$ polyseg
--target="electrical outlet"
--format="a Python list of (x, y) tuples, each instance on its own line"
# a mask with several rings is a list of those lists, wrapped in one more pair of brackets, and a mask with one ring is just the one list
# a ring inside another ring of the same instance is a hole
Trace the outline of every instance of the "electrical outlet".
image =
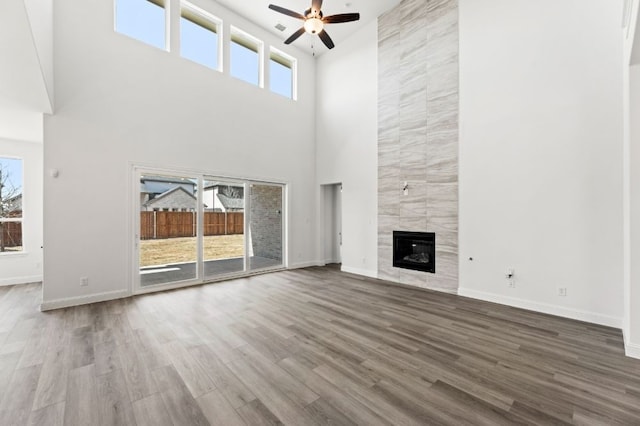
[(80, 280), (80, 285), (81, 287), (85, 287), (89, 285), (89, 278), (87, 277), (81, 277)]
[(507, 278), (508, 287), (511, 288), (515, 288), (515, 281), (514, 276), (515, 272), (513, 268), (507, 268), (505, 275), (506, 280)]
[(558, 295), (563, 297), (567, 296), (567, 288), (563, 287), (562, 287), (558, 289)]

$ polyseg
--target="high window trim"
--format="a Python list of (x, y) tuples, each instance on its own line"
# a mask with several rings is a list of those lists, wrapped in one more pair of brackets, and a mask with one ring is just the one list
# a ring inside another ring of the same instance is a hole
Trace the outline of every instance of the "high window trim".
[[(119, 6), (122, 6), (126, 0), (114, 0), (114, 31), (154, 47), (168, 51), (170, 43), (169, 42), (170, 31), (169, 27), (170, 19), (169, 21), (170, 9), (167, 7), (169, 0), (137, 0), (141, 4), (145, 1), (162, 9), (163, 13), (162, 34), (162, 43), (155, 43), (154, 36), (146, 37), (148, 34), (143, 35), (136, 32), (138, 29), (138, 25), (133, 25), (129, 27), (125, 26), (119, 26), (124, 24), (119, 24)], [(148, 23), (149, 17), (144, 20)]]
[[(170, 0), (141, 0), (162, 8), (164, 17), (163, 36), (163, 46), (118, 28), (118, 4), (127, 0), (114, 0), (114, 31), (152, 46), (180, 55), (185, 59), (200, 63), (198, 60), (188, 57), (182, 56), (182, 43), (179, 36), (181, 30), (180, 23), (184, 19), (217, 35), (217, 63), (214, 67), (206, 63), (202, 65), (237, 78), (231, 71), (232, 67), (225, 64), (223, 60), (233, 59), (231, 54), (228, 59), (225, 53), (229, 47), (235, 44), (258, 54), (258, 71), (256, 87), (265, 88), (266, 80), (270, 73), (265, 71), (265, 67), (276, 63), (291, 70), (291, 93), (283, 94), (270, 88), (272, 92), (282, 95), (293, 100), (297, 100), (298, 94), (297, 59), (290, 55), (270, 46), (268, 58), (265, 58), (265, 43), (260, 39), (232, 25), (230, 27), (230, 35), (225, 37), (226, 30), (222, 19), (218, 18), (206, 10), (199, 7), (188, 1), (179, 0), (179, 7), (171, 7)], [(272, 80), (269, 76), (269, 85)]]
[[(257, 86), (264, 89), (264, 44), (261, 40), (234, 26), (231, 26), (231, 34), (230, 40), (231, 44), (236, 44), (256, 53), (258, 57), (258, 67)], [(233, 58), (231, 54), (230, 63), (233, 68)], [(232, 76), (237, 78), (238, 77), (232, 74)]]
[[(180, 1), (180, 21), (182, 27), (182, 19), (186, 20), (217, 35), (216, 46), (216, 66), (210, 68), (220, 72), (223, 72), (223, 23), (221, 19), (201, 8), (187, 1)], [(183, 41), (181, 37), (180, 44), (181, 56), (184, 57), (183, 52)], [(186, 57), (186, 59), (193, 60), (193, 59)], [(206, 63), (202, 65), (208, 66)]]
[[(269, 58), (270, 62), (272, 61), (287, 68), (291, 71), (290, 87), (291, 93), (288, 97), (293, 100), (297, 100), (297, 60), (293, 57), (274, 47), (270, 46)], [(274, 82), (274, 77), (272, 72), (270, 72), (270, 84)], [(271, 85), (271, 92), (278, 93), (274, 91)]]

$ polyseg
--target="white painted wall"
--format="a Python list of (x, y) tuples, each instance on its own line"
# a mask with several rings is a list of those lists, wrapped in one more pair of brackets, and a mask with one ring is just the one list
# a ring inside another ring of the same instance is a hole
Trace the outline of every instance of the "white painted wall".
[(624, 45), (623, 69), (624, 142), (623, 147), (624, 166), (623, 170), (624, 180), (623, 184), (624, 244), (624, 314), (623, 331), (627, 355), (640, 358), (640, 281), (637, 253), (640, 249), (640, 241), (637, 230), (640, 226), (638, 219), (638, 204), (640, 200), (640, 193), (637, 186), (638, 164), (637, 156), (640, 149), (640, 122), (637, 118), (640, 111), (640, 76), (638, 72), (640, 52), (640, 34), (637, 30), (640, 13), (640, 0), (625, 0), (625, 6), (623, 47)]
[(31, 111), (27, 109), (12, 107), (10, 108), (0, 107), (0, 137), (17, 141), (38, 142), (42, 143), (43, 137), (43, 114)]
[[(343, 183), (342, 202), (343, 221), (342, 270), (375, 277), (377, 273), (377, 22), (372, 22), (328, 53), (320, 57), (317, 62), (317, 180), (319, 185), (339, 182)], [(323, 244), (319, 242), (319, 254)]]
[(625, 345), (628, 343), (630, 334), (631, 301), (630, 297), (631, 289), (631, 215), (630, 203), (631, 201), (630, 192), (631, 181), (630, 142), (630, 79), (629, 74), (630, 68), (625, 62), (623, 65), (623, 118), (624, 122), (623, 127), (623, 321), (622, 328)]
[(625, 29), (625, 38), (624, 42), (625, 54), (625, 63), (632, 63), (636, 64), (640, 63), (640, 31), (637, 30), (640, 19), (640, 0), (626, 0), (625, 3), (624, 17), (623, 21)]
[(628, 160), (630, 165), (629, 170), (629, 234), (629, 254), (628, 258), (629, 272), (629, 278), (626, 301), (627, 315), (625, 327), (625, 341), (628, 354), (640, 358), (640, 230), (640, 167), (640, 120), (636, 117), (640, 117), (640, 65), (635, 65), (628, 68), (629, 74), (629, 117), (629, 137)]
[[(44, 81), (44, 73), (38, 55), (34, 40), (34, 31), (40, 31), (43, 27), (29, 19), (24, 0), (10, 0), (0, 2), (0, 81), (0, 156), (15, 157), (23, 159), (23, 253), (0, 254), (0, 285), (20, 284), (41, 281), (43, 273), (42, 258), (43, 230), (43, 117), (42, 112), (50, 111), (51, 107)], [(39, 16), (46, 15), (47, 4), (51, 0), (45, 0)], [(52, 40), (51, 32), (48, 39)]]
[[(45, 259), (44, 306), (56, 306), (124, 296), (128, 291), (134, 267), (131, 263), (133, 182), (130, 172), (132, 163), (176, 169), (186, 169), (222, 175), (289, 182), (289, 266), (316, 263), (315, 231), (316, 215), (314, 136), (309, 130), (314, 128), (314, 64), (312, 58), (295, 49), (284, 46), (281, 41), (211, 1), (194, 1), (224, 20), (225, 37), (229, 36), (229, 25), (233, 24), (298, 59), (298, 102), (292, 101), (181, 58), (176, 51), (168, 52), (156, 49), (114, 32), (112, 0), (62, 1), (54, 3), (56, 115), (45, 118), (44, 169), (57, 168), (60, 173), (58, 178), (45, 177)], [(89, 277), (89, 287), (79, 287), (80, 276)]]
[[(614, 326), (622, 327), (623, 307), (622, 116), (621, 30), (622, 2), (607, 0), (516, 1), (510, 0), (460, 0), (461, 123), (460, 128), (460, 294)], [(509, 289), (504, 274), (509, 266), (515, 269), (516, 289)], [(558, 287), (567, 287), (568, 297), (558, 297)]]
[(0, 286), (5, 285), (19, 284), (42, 281), (42, 252), (43, 230), (42, 226), (43, 220), (42, 194), (43, 146), (41, 140), (28, 142), (21, 140), (8, 139), (6, 130), (0, 123), (0, 157), (15, 157), (23, 159), (23, 245), (24, 251), (20, 253), (0, 254)]

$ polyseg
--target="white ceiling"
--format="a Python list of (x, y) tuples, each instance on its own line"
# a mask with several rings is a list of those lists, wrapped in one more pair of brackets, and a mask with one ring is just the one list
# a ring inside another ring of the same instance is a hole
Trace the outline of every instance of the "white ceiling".
[[(258, 0), (248, 1), (226, 0), (215, 0), (227, 8), (280, 37), (283, 42), (292, 34), (302, 26), (302, 21), (274, 11), (268, 8), (269, 4), (274, 4), (302, 14), (311, 6), (311, 0)], [(360, 20), (355, 22), (326, 25), (326, 30), (337, 47), (351, 35), (367, 24), (375, 20), (381, 14), (398, 4), (401, 0), (324, 0), (322, 10), (325, 16), (344, 13), (360, 13)], [(305, 34), (291, 44), (305, 51), (319, 55), (328, 50), (316, 35)], [(279, 23), (287, 27), (283, 32), (278, 31), (275, 26)]]
[(15, 108), (37, 112), (51, 112), (51, 104), (48, 96), (39, 58), (31, 30), (31, 26), (23, 0), (0, 0), (0, 108)]

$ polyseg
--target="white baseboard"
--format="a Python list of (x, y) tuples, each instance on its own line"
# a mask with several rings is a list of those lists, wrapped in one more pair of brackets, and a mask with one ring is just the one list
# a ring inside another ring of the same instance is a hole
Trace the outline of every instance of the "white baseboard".
[(341, 266), (341, 271), (344, 272), (365, 276), (371, 278), (377, 279), (377, 271), (373, 271), (365, 269), (356, 268), (345, 266)]
[(627, 357), (631, 357), (633, 358), (640, 359), (640, 344), (634, 344), (629, 342), (625, 342), (625, 353)]
[[(342, 265), (341, 267), (341, 271), (358, 275), (365, 276), (371, 278), (377, 279), (377, 271), (372, 271), (364, 269), (350, 267)], [(289, 265), (288, 269), (295, 269), (311, 267), (318, 266), (325, 266), (328, 262), (321, 260), (320, 261), (316, 261), (302, 262)]]
[(458, 288), (458, 295), (481, 300), (515, 307), (572, 319), (593, 323), (616, 328), (622, 328), (623, 322), (622, 317), (614, 317), (591, 312), (573, 309), (560, 306), (542, 303), (485, 292), (462, 288)]
[(129, 297), (131, 294), (129, 290), (116, 290), (118, 291), (113, 291), (82, 296), (45, 301), (44, 300), (40, 306), (40, 311), (45, 311), (69, 307), (82, 305), (118, 299)]
[[(45, 311), (69, 307), (82, 305), (129, 297), (133, 295), (129, 290), (118, 290), (117, 291), (113, 291), (82, 296), (44, 301), (40, 304), (40, 310)], [(318, 261), (313, 261), (309, 262), (303, 262), (291, 265), (290, 265), (288, 269), (295, 269), (316, 266), (323, 266), (324, 264)], [(189, 286), (202, 283), (190, 283), (186, 285), (180, 285), (171, 287), (171, 289)], [(232, 279), (237, 277), (228, 277), (224, 279)], [(262, 271), (258, 271), (258, 273), (263, 273)], [(141, 294), (145, 292), (140, 292)]]
[(310, 261), (306, 262), (301, 262), (288, 265), (288, 269), (297, 269), (310, 267), (319, 266), (324, 266), (325, 264), (324, 262), (320, 261)]
[(0, 286), (7, 286), (21, 284), (26, 284), (40, 282), (44, 279), (42, 275), (35, 275), (33, 276), (16, 277), (4, 279), (0, 279)]

